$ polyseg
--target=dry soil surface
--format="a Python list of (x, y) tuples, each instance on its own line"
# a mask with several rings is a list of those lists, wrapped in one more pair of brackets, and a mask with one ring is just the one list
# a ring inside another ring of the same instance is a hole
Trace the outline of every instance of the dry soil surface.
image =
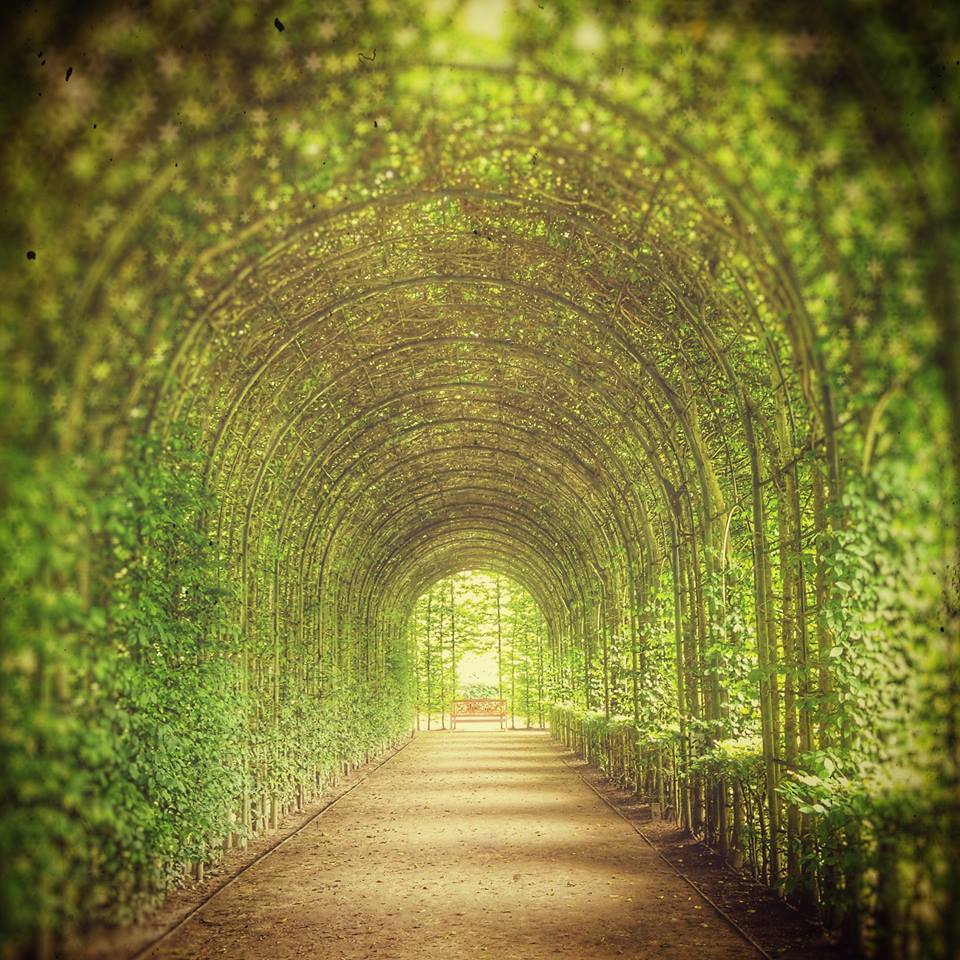
[(270, 857), (252, 867), (149, 955), (153, 958), (367, 958), (429, 960), (467, 954), (517, 960), (614, 957), (755, 960), (759, 954), (732, 929), (560, 760), (562, 750), (540, 732), (470, 731), (424, 733)]

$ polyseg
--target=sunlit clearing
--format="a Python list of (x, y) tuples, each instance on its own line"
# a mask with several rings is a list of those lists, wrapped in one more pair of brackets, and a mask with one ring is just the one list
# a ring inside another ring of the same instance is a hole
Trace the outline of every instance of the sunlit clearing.
[[(422, 729), (487, 729), (491, 727), (542, 728), (551, 680), (545, 675), (545, 628), (541, 611), (529, 593), (514, 581), (500, 574), (467, 570), (437, 582), (417, 600), (413, 621), (417, 644), (416, 687), (419, 721)], [(452, 710), (459, 714), (453, 724)]]

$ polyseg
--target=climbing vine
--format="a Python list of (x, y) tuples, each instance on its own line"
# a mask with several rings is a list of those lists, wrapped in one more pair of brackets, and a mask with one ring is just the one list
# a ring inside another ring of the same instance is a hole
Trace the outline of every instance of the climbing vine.
[[(43, 474), (12, 461), (7, 474), (8, 504), (0, 527), (7, 563), (4, 635), (21, 641), (4, 649), (2, 749), (7, 762), (0, 847), (10, 853), (3, 880), (4, 913), (10, 936), (21, 936), (37, 927), (130, 919), (183, 875), (184, 865), (216, 859), (226, 841), (243, 842), (291, 800), (299, 803), (335, 778), (344, 763), (357, 763), (403, 734), (405, 723), (403, 670), (394, 670), (372, 698), (360, 680), (346, 680), (331, 697), (310, 697), (288, 681), (282, 710), (276, 716), (245, 679), (234, 591), (229, 587), (220, 550), (209, 529), (217, 503), (203, 478), (202, 461), (193, 432), (175, 427), (164, 438), (133, 441), (126, 459), (75, 458), (71, 463), (53, 459)], [(255, 727), (266, 727), (268, 735), (251, 737)]]
[(555, 733), (863, 954), (912, 960), (953, 957), (960, 943), (960, 859), (946, 853), (960, 835), (960, 634), (956, 582), (960, 337), (957, 333), (957, 14), (945, 3), (922, 16), (900, 3), (743, 6), (502, 1), (291, 3), (282, 18), (253, 2), (170, 3), (131, 10), (108, 4), (60, 17), (57, 3), (30, 9), (8, 31), (3, 179), (0, 473), (3, 806), (3, 942), (49, 955), (66, 930), (133, 916), (171, 885), (305, 805), (351, 765), (395, 743), (422, 719), (445, 722), (474, 616), (456, 607), (456, 576), (486, 569), (514, 583), (497, 682), (520, 726), (548, 721)]

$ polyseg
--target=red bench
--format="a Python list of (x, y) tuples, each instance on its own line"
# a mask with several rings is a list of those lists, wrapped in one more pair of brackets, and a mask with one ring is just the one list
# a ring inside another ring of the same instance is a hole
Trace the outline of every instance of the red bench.
[(498, 720), (503, 730), (507, 716), (507, 701), (502, 699), (477, 698), (453, 700), (451, 706), (451, 730), (456, 729), (458, 721), (475, 722)]

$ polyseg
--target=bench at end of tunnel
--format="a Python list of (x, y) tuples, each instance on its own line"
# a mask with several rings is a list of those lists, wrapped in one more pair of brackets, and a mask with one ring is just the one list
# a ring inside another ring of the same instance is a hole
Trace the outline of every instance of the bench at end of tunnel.
[(502, 730), (505, 726), (507, 715), (507, 701), (503, 699), (487, 698), (470, 698), (452, 700), (451, 711), (451, 730), (456, 729), (458, 722), (466, 722), (499, 721)]

